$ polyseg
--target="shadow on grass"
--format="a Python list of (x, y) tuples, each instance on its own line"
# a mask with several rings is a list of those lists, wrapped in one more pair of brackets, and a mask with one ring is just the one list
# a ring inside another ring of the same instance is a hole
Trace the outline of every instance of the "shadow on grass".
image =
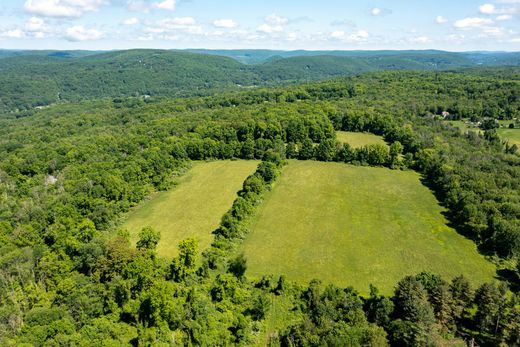
[(465, 228), (458, 222), (454, 213), (446, 206), (445, 202), (445, 195), (440, 189), (436, 189), (436, 187), (434, 183), (422, 174), (420, 180), (423, 185), (429, 189), (436, 198), (440, 206), (441, 206), (445, 209), (440, 213), (447, 219), (447, 226), (455, 230), (460, 234), (476, 243), (480, 253), (484, 255), (493, 255), (490, 252), (480, 245), (478, 244), (478, 240), (475, 234)]
[[(440, 205), (445, 209), (442, 213), (447, 221), (447, 225), (455, 230), (460, 234), (474, 242), (477, 246), (479, 253), (485, 256), (491, 256), (495, 254), (490, 247), (487, 247), (485, 243), (479, 243), (476, 235), (462, 225), (458, 222), (454, 213), (448, 208), (444, 202), (445, 196), (441, 190), (436, 188), (433, 182), (423, 175), (421, 174), (420, 182), (425, 186), (434, 194)], [(496, 277), (498, 280), (507, 282), (512, 292), (520, 292), (520, 277), (514, 270), (508, 269), (498, 269), (496, 273)]]

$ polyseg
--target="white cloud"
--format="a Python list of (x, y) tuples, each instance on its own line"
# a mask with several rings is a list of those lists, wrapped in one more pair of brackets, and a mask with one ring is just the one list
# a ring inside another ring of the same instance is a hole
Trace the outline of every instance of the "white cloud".
[(178, 36), (178, 33), (181, 32), (187, 34), (196, 35), (200, 35), (204, 34), (202, 27), (197, 24), (196, 20), (192, 17), (176, 17), (174, 18), (167, 18), (154, 23), (149, 25), (145, 27), (144, 32), (148, 34), (162, 34), (161, 38), (166, 39), (170, 39), (174, 36)]
[(353, 37), (357, 37), (356, 38), (361, 40), (366, 39), (369, 37), (369, 33), (367, 31), (363, 30), (358, 30), (354, 35)]
[(294, 32), (290, 32), (292, 33), (288, 33), (287, 37), (287, 41), (296, 41), (298, 38), (298, 34)]
[(166, 23), (167, 25), (171, 25), (172, 27), (179, 26), (191, 26), (196, 24), (196, 20), (192, 17), (174, 17), (176, 18), (163, 20), (162, 23)]
[(343, 41), (350, 43), (355, 43), (362, 42), (366, 41), (369, 37), (370, 36), (368, 32), (364, 30), (358, 30), (357, 32), (350, 34), (350, 35), (343, 31), (339, 30), (338, 31), (334, 31), (329, 34), (331, 38)]
[(479, 9), (480, 12), (487, 15), (495, 14), (500, 15), (512, 15), (517, 14), (520, 12), (520, 8), (519, 6), (515, 6), (516, 4), (520, 5), (520, 1), (516, 1), (505, 2), (503, 1), (499, 3), (509, 4), (514, 6), (504, 7), (500, 7), (498, 8), (494, 6), (496, 5), (490, 4), (485, 4), (480, 6)]
[(514, 19), (512, 18), (514, 17), (509, 14), (501, 14), (501, 15), (496, 17), (495, 19), (499, 21), (509, 20)]
[(484, 27), (480, 36), (483, 37), (501, 37), (505, 36), (506, 33), (504, 28), (500, 27), (494, 27), (490, 26), (492, 27)]
[(265, 22), (276, 26), (277, 25), (284, 25), (288, 23), (288, 19), (277, 15), (273, 13), (265, 18)]
[(285, 26), (288, 22), (288, 19), (286, 18), (273, 13), (265, 18), (265, 22), (259, 26), (257, 27), (257, 31), (269, 34), (284, 32)]
[(500, 15), (495, 18), (498, 21), (503, 21), (510, 20), (512, 19), (512, 15), (506, 14), (502, 15)]
[(257, 28), (257, 30), (264, 33), (269, 33), (267, 34), (281, 32), (285, 29), (284, 28), (282, 25), (270, 25), (266, 23), (264, 23)]
[(155, 37), (151, 34), (145, 34), (147, 35), (142, 35), (137, 37), (137, 41), (152, 41), (154, 38)]
[(189, 26), (182, 30), (182, 31), (187, 34), (197, 35), (201, 35), (204, 34), (204, 31), (201, 26)]
[(215, 20), (213, 23), (214, 26), (218, 28), (226, 28), (231, 29), (229, 28), (234, 28), (238, 25), (231, 19), (218, 19), (220, 20)]
[(0, 37), (11, 38), (22, 38), (26, 36), (24, 32), (22, 30), (18, 29), (12, 29), (14, 30), (10, 30), (3, 32), (0, 33)]
[(139, 19), (135, 17), (134, 17), (123, 20), (122, 23), (123, 25), (127, 25), (129, 26), (136, 25), (140, 23)]
[(160, 9), (172, 11), (175, 9), (176, 4), (176, 0), (164, 0), (164, 1), (153, 3), (153, 5), (152, 6), (157, 9)]
[(145, 1), (143, 0), (127, 0), (127, 7), (129, 11), (138, 12), (148, 13), (149, 12), (149, 8)]
[(437, 16), (435, 21), (436, 21), (437, 24), (443, 24), (448, 22), (448, 19), (446, 17), (442, 16), (438, 15), (440, 16)]
[(371, 9), (371, 13), (373, 16), (377, 16), (381, 14), (382, 12), (383, 11), (379, 8), (376, 7)]
[(43, 38), (48, 37), (54, 34), (57, 31), (47, 25), (44, 19), (37, 17), (32, 17), (27, 20), (23, 26), (13, 27), (0, 33), (0, 37), (9, 38)]
[(172, 34), (169, 34), (161, 36), (161, 39), (171, 41), (176, 41), (182, 38), (180, 37), (182, 36)]
[(340, 39), (344, 37), (345, 37), (346, 33), (343, 31), (333, 31), (330, 35), (330, 37), (336, 39)]
[(492, 4), (487, 3), (480, 6), (479, 7), (479, 11), (484, 14), (492, 14), (496, 12), (496, 9), (494, 5)]
[(455, 27), (461, 29), (477, 27), (480, 27), (488, 25), (493, 24), (493, 20), (484, 18), (476, 17), (468, 17), (460, 20), (457, 20), (454, 24)]
[(461, 34), (451, 34), (447, 36), (447, 40), (451, 42), (458, 43), (462, 43), (465, 38), (465, 35)]
[(94, 11), (107, 2), (104, 0), (25, 0), (24, 8), (27, 12), (38, 15), (48, 17), (80, 17), (85, 12), (90, 11)]
[(43, 19), (36, 17), (31, 17), (26, 23), (25, 27), (27, 31), (33, 32), (37, 32), (42, 30), (45, 26), (45, 22)]
[(97, 40), (103, 38), (103, 33), (96, 29), (88, 29), (81, 25), (76, 25), (66, 29), (64, 37), (70, 41), (84, 41)]
[(416, 37), (410, 38), (410, 42), (419, 44), (423, 44), (431, 42), (430, 38), (426, 36), (420, 36)]

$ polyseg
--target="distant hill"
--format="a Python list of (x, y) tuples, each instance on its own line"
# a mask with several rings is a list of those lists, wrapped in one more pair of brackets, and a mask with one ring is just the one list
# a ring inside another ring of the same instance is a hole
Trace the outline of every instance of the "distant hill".
[(230, 58), (182, 52), (176, 52), (157, 50), (132, 50), (105, 53), (65, 59), (61, 57), (51, 56), (29, 55), (0, 59), (0, 107), (9, 108), (17, 107), (22, 108), (44, 105), (63, 100), (73, 100), (88, 98), (149, 95), (163, 95), (170, 96), (187, 94), (192, 95), (218, 87), (231, 87), (240, 84), (251, 84), (259, 82), (257, 74), (248, 67)]
[(44, 57), (48, 56), (52, 57), (71, 58), (80, 57), (102, 53), (102, 51), (71, 50), (66, 51), (56, 50), (4, 50), (0, 49), (0, 59), (13, 57), (30, 56), (39, 56)]
[(520, 52), (449, 52), (438, 50), (362, 50), (343, 51), (341, 50), (323, 51), (315, 51), (299, 50), (291, 51), (269, 50), (219, 50), (191, 49), (187, 51), (196, 53), (225, 56), (232, 58), (246, 64), (255, 64), (264, 63), (275, 57), (287, 58), (300, 57), (325, 56), (365, 58), (392, 57), (400, 58), (407, 57), (422, 60), (427, 60), (433, 58), (439, 59), (443, 58), (454, 63), (461, 60), (466, 60), (469, 64), (500, 65), (520, 65)]
[(442, 70), (454, 68), (461, 68), (475, 66), (468, 58), (456, 54), (446, 53), (440, 54), (436, 53), (432, 54), (403, 53), (398, 55), (391, 54), (375, 56), (344, 56), (336, 55), (300, 56), (274, 60), (266, 63), (254, 66), (255, 71), (257, 71), (264, 81), (281, 80), (314, 80), (326, 77), (342, 76), (372, 71), (387, 70)]
[(21, 109), (50, 104), (63, 100), (70, 101), (87, 98), (151, 95), (173, 96), (206, 94), (216, 90), (302, 81), (309, 81), (382, 70), (439, 70), (493, 66), (520, 65), (520, 53), (482, 52), (453, 53), (433, 50), (423, 51), (295, 51), (245, 50), (136, 50), (100, 52), (88, 51), (20, 51), (0, 50), (0, 109)]

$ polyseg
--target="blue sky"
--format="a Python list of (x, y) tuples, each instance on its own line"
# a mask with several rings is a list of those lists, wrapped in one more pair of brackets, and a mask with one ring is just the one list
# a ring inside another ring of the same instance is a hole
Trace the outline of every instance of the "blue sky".
[(417, 0), (373, 0), (369, 1), (327, 0), (274, 1), (238, 0), (221, 1), (217, 0), (2, 0), (0, 4), (0, 48), (17, 49), (94, 49), (99, 50), (137, 48), (248, 48), (328, 50), (375, 49), (440, 49), (453, 51), (484, 50), (520, 51), (520, 0), (439, 0), (435, 1)]

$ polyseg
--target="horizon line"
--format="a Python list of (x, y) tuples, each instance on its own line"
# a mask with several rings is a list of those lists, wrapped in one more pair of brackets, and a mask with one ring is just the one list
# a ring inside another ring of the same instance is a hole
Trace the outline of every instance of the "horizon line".
[(412, 48), (408, 49), (309, 49), (305, 48), (297, 49), (290, 49), (256, 48), (205, 48), (201, 47), (183, 48), (160, 48), (138, 47), (115, 49), (69, 49), (47, 48), (4, 48), (0, 47), (0, 51), (78, 51), (101, 52), (127, 51), (132, 50), (143, 50), (182, 51), (195, 50), (218, 51), (267, 51), (290, 52), (304, 51), (305, 52), (395, 52), (414, 51), (421, 52), (434, 51), (450, 53), (520, 53), (520, 50), (477, 50), (455, 51), (434, 48), (416, 49)]

